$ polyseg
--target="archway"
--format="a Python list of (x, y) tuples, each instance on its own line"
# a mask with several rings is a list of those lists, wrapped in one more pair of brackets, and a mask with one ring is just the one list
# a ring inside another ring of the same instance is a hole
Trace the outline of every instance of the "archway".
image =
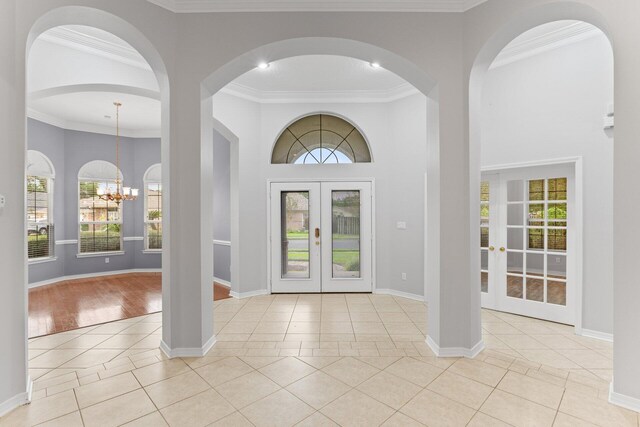
[[(378, 63), (384, 68), (392, 72), (416, 88), (427, 97), (427, 125), (429, 130), (425, 143), (431, 146), (429, 164), (433, 171), (432, 179), (427, 180), (428, 189), (427, 196), (431, 201), (427, 204), (427, 234), (433, 236), (440, 234), (439, 223), (440, 210), (439, 151), (436, 147), (439, 143), (438, 92), (436, 82), (422, 70), (403, 58), (391, 52), (372, 45), (356, 41), (332, 38), (302, 38), (281, 41), (260, 47), (246, 53), (223, 66), (202, 81), (202, 118), (210, 117), (210, 98), (237, 77), (253, 69), (261, 62), (271, 63), (281, 59), (306, 55), (330, 55), (350, 57), (371, 63)], [(469, 322), (461, 322), (459, 327), (452, 327), (455, 332), (450, 335), (443, 333), (448, 341), (444, 346), (440, 341), (440, 313), (438, 306), (442, 298), (438, 290), (440, 282), (440, 241), (436, 238), (426, 239), (427, 253), (425, 262), (427, 273), (426, 282), (430, 283), (424, 293), (430, 293), (429, 302), (432, 306), (429, 311), (431, 329), (429, 342), (438, 354), (455, 356), (459, 355), (473, 357), (482, 349), (482, 343), (479, 324), (479, 309), (465, 314), (470, 317)], [(210, 138), (205, 132), (211, 127), (210, 122), (202, 121), (203, 143)], [(234, 258), (231, 265), (239, 266), (239, 258)], [(245, 283), (250, 281), (232, 279), (234, 282)], [(464, 325), (472, 325), (471, 333)], [(477, 314), (478, 321), (474, 320)]]
[[(606, 51), (613, 53), (612, 44), (612, 39), (609, 33), (607, 25), (599, 11), (588, 6), (576, 3), (562, 2), (558, 2), (541, 6), (537, 6), (529, 8), (519, 13), (505, 24), (485, 42), (477, 55), (470, 71), (469, 98), (469, 136), (470, 152), (472, 157), (471, 168), (471, 184), (472, 188), (480, 188), (480, 182), (481, 146), (486, 135), (482, 135), (483, 127), (487, 124), (482, 121), (487, 117), (482, 115), (483, 107), (487, 111), (487, 103), (483, 101), (483, 96), (487, 96), (483, 92), (489, 79), (489, 69), (493, 64), (496, 68), (505, 64), (499, 60), (506, 56), (499, 56), (504, 49), (509, 50), (510, 44), (514, 39), (526, 39), (527, 32), (534, 30), (538, 32), (536, 33), (540, 38), (543, 33), (539, 28), (554, 28), (559, 32), (560, 25), (580, 25), (590, 29), (601, 36), (598, 40), (602, 40), (597, 46), (602, 48), (597, 52)], [(563, 230), (565, 242), (565, 246), (561, 248), (567, 255), (573, 249), (575, 257), (579, 257), (581, 261), (583, 254), (582, 243), (584, 234), (585, 239), (593, 229), (587, 231), (581, 226), (583, 219), (589, 215), (593, 218), (599, 215), (592, 209), (590, 213), (586, 213), (589, 206), (587, 196), (584, 197), (585, 203), (585, 215), (582, 214), (582, 193), (587, 193), (587, 184), (592, 185), (594, 180), (605, 180), (612, 188), (612, 163), (608, 164), (608, 168), (604, 168), (595, 172), (594, 161), (592, 157), (590, 169), (591, 178), (587, 177), (585, 170), (582, 166), (583, 160), (588, 160), (590, 154), (581, 152), (576, 154), (575, 158), (567, 157), (563, 159), (558, 156), (556, 165), (562, 165), (562, 167), (556, 166), (555, 172), (551, 172), (557, 174), (559, 169), (563, 169), (565, 172), (569, 171), (569, 175), (575, 177), (575, 183), (571, 185), (575, 190), (571, 190), (577, 203), (574, 207), (575, 216), (573, 219), (577, 225), (577, 229), (568, 233), (573, 233), (573, 244), (566, 236), (567, 230)], [(568, 271), (566, 266), (559, 268), (564, 271), (565, 282), (553, 282), (554, 285), (562, 285), (563, 291), (561, 298), (564, 298), (566, 292), (567, 300), (558, 299), (552, 303), (564, 308), (574, 304), (575, 308), (575, 320), (573, 317), (573, 308), (571, 311), (567, 310), (568, 315), (565, 320), (559, 320), (563, 323), (569, 323), (575, 326), (575, 333), (579, 335), (583, 335), (611, 341), (612, 336), (607, 333), (595, 333), (586, 329), (590, 329), (589, 325), (583, 323), (583, 313), (590, 308), (591, 316), (592, 321), (594, 319), (593, 312), (602, 309), (599, 305), (602, 301), (598, 300), (598, 306), (595, 311), (593, 305), (589, 307), (582, 291), (583, 280), (583, 273), (582, 262), (576, 262), (575, 271), (571, 271), (571, 266)], [(550, 166), (554, 157), (555, 156), (545, 157), (545, 154), (539, 153), (544, 160), (540, 160), (540, 157), (533, 159), (533, 157), (527, 166), (522, 159), (515, 161), (510, 170), (506, 172), (506, 165), (501, 166), (499, 161), (497, 167), (491, 170), (492, 176), (497, 180), (496, 176), (503, 173), (507, 178), (499, 184), (507, 184), (506, 180), (517, 175), (513, 170), (520, 171), (522, 176), (527, 173), (539, 173), (545, 169), (553, 170), (554, 166)], [(597, 124), (592, 129), (594, 133), (599, 139), (595, 138), (600, 143), (603, 139), (607, 140), (605, 145), (609, 152), (601, 157), (603, 162), (609, 160), (612, 155), (613, 148), (609, 145), (613, 137), (613, 131), (605, 125), (604, 131), (600, 121), (609, 113), (612, 117), (613, 113), (612, 106), (607, 108), (607, 103), (612, 102), (613, 90), (609, 87), (609, 83), (613, 80), (607, 80), (602, 84), (607, 87), (610, 98), (603, 102), (601, 98), (596, 97), (601, 104), (596, 107), (595, 119)], [(542, 280), (529, 279), (526, 276), (534, 271), (534, 267), (527, 271), (526, 260), (523, 268), (516, 267), (511, 270), (517, 274), (518, 268), (522, 271), (523, 280), (521, 282), (519, 277), (507, 275), (507, 287), (511, 285), (510, 279), (516, 278), (517, 285), (523, 284), (530, 280), (533, 286), (539, 286), (539, 290), (543, 289)], [(525, 234), (523, 253), (518, 255), (516, 259), (509, 258), (505, 261), (503, 261), (505, 265), (511, 262), (519, 265), (520, 260), (527, 259), (528, 255), (527, 251), (531, 249), (532, 242), (531, 235), (527, 238)], [(600, 250), (600, 245), (609, 249), (599, 256), (611, 259), (613, 255), (612, 231), (608, 237), (608, 242), (600, 242), (596, 250)], [(549, 297), (553, 300), (549, 288), (544, 288), (545, 296), (536, 297), (532, 295), (523, 295), (523, 300), (528, 299), (533, 300), (537, 298), (546, 305)], [(549, 257), (544, 259), (544, 270), (548, 271), (549, 267), (553, 262), (570, 259), (571, 255), (566, 258), (561, 257), (553, 258)], [(611, 299), (604, 299), (603, 306), (610, 309), (601, 310), (607, 312), (612, 311), (613, 305), (613, 289), (611, 289)], [(600, 322), (608, 332), (614, 317), (612, 313), (607, 313), (611, 321)], [(566, 291), (570, 283), (568, 278), (570, 274), (574, 287), (575, 294), (571, 295)], [(615, 62), (615, 58), (611, 59), (607, 57), (601, 60), (598, 65), (605, 64), (611, 64)], [(532, 264), (536, 263), (538, 258), (542, 262), (543, 255), (531, 255)], [(482, 270), (487, 270), (486, 265), (490, 262), (485, 255), (482, 262), (483, 264)], [(478, 206), (474, 203), (480, 204), (479, 193), (477, 194), (471, 194), (473, 198), (479, 197), (471, 206)], [(603, 75), (611, 75), (610, 79), (613, 79), (613, 70), (607, 69), (607, 73), (600, 73)], [(483, 173), (483, 185), (488, 186), (490, 182)], [(532, 200), (532, 198), (526, 196), (530, 189), (525, 189), (525, 201)], [(570, 98), (574, 97), (576, 92), (570, 91), (566, 94)], [(546, 240), (544, 244), (544, 251), (547, 251), (548, 245), (552, 245)], [(567, 59), (567, 64), (558, 64), (559, 68), (572, 62), (572, 59)], [(594, 252), (585, 246), (585, 257), (590, 252)], [(545, 188), (549, 188), (550, 183), (543, 180), (538, 182), (544, 182)], [(500, 223), (502, 226), (512, 220), (507, 219)], [(520, 297), (514, 293), (510, 296), (515, 300)], [(586, 89), (579, 92), (588, 94), (591, 89)], [(543, 234), (548, 240), (549, 231), (544, 231)], [(609, 281), (612, 274), (608, 274), (609, 285), (613, 288), (613, 284)], [(546, 279), (544, 279), (544, 286), (552, 282)], [(521, 223), (527, 226), (531, 225), (531, 221)], [(499, 250), (503, 250), (506, 245), (508, 254), (509, 246), (506, 244)], [(484, 291), (486, 295), (486, 283), (483, 282)], [(503, 199), (510, 200), (508, 196), (502, 195)], [(564, 218), (571, 218), (565, 211)], [(511, 243), (513, 248), (520, 243)], [(531, 232), (525, 227), (523, 230), (527, 233)], [(480, 287), (480, 283), (474, 283), (474, 286)], [(592, 115), (588, 115), (591, 122), (593, 119)], [(497, 184), (497, 181), (492, 181), (491, 185)], [(609, 187), (608, 193), (614, 194)], [(476, 211), (472, 211), (472, 215), (477, 215)], [(525, 172), (523, 172), (525, 167), (530, 168)], [(540, 273), (541, 278), (547, 273)], [(497, 84), (494, 82), (493, 88), (495, 89)], [(536, 172), (532, 172), (534, 168), (538, 168)], [(608, 204), (612, 211), (612, 204)], [(531, 219), (531, 211), (527, 211), (530, 216)], [(488, 222), (488, 215), (484, 220)], [(503, 288), (499, 288), (499, 291), (503, 292)], [(550, 314), (546, 314), (534, 317), (539, 317)], [(550, 213), (548, 218), (553, 218)], [(527, 127), (522, 124), (524, 130)], [(543, 213), (546, 219), (547, 213)], [(613, 270), (613, 266), (610, 266), (610, 270)], [(500, 270), (500, 274), (506, 270)], [(593, 294), (589, 297), (593, 300)], [(480, 223), (478, 220), (473, 223)], [(582, 56), (592, 58), (587, 55)], [(528, 64), (533, 66), (533, 62)], [(585, 140), (583, 145), (587, 145)], [(482, 158), (485, 159), (484, 152)], [(554, 277), (564, 277), (562, 275)], [(557, 135), (561, 138), (562, 134)], [(528, 290), (525, 286), (524, 291)], [(498, 65), (494, 64), (495, 60)]]
[[(54, 28), (62, 26), (76, 25), (93, 27), (113, 35), (127, 42), (142, 55), (149, 65), (159, 88), (159, 94), (146, 90), (132, 90), (139, 95), (159, 99), (161, 103), (162, 119), (161, 133), (162, 163), (168, 162), (169, 148), (169, 91), (168, 74), (162, 57), (149, 40), (134, 26), (116, 15), (105, 11), (87, 7), (68, 6), (55, 9), (38, 18), (31, 27), (29, 33), (25, 35), (26, 47), (24, 54), (24, 69), (26, 70), (31, 50), (35, 40), (43, 33)], [(170, 305), (168, 300), (169, 296), (168, 288), (169, 282), (168, 269), (166, 269), (163, 284), (167, 291), (163, 293), (163, 297), (167, 299), (163, 316), (169, 318)], [(122, 87), (108, 87), (101, 85), (91, 87), (85, 85), (79, 89), (96, 92), (107, 91), (119, 91)], [(168, 218), (168, 194), (166, 194), (165, 203), (166, 220)], [(168, 249), (163, 256), (169, 261)], [(169, 246), (168, 239), (165, 239), (165, 248)], [(26, 138), (24, 138), (23, 149), (26, 144)], [(29, 386), (29, 380), (27, 376), (27, 389)], [(125, 93), (131, 88), (124, 88)], [(27, 297), (25, 284), (25, 299)], [(169, 227), (168, 220), (165, 227)]]

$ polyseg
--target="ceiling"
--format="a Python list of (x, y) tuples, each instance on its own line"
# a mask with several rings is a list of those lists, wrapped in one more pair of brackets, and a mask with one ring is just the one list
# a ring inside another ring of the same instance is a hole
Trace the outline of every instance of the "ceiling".
[(381, 67), (375, 68), (368, 62), (348, 57), (328, 55), (306, 55), (283, 59), (269, 64), (267, 69), (257, 68), (244, 74), (225, 87), (223, 91), (261, 102), (285, 102), (289, 100), (302, 101), (310, 99), (317, 100), (348, 100), (387, 101), (418, 92), (404, 80), (395, 74)]
[[(43, 83), (30, 95), (29, 116), (63, 128), (111, 134), (115, 132), (115, 119), (106, 119), (104, 115), (113, 115), (113, 100), (123, 101), (121, 126), (123, 136), (146, 137), (160, 136), (160, 105), (155, 76), (142, 56), (126, 42), (108, 33), (94, 28), (79, 26), (65, 26), (49, 30), (36, 40), (32, 53), (41, 42), (41, 65), (30, 68), (30, 78)], [(346, 57), (322, 55), (307, 55), (275, 61), (265, 69), (255, 69), (239, 77), (224, 88), (223, 92), (261, 103), (310, 102), (386, 102), (416, 93), (416, 89), (396, 75), (382, 67), (374, 68), (368, 62)], [(514, 39), (497, 57), (492, 67), (504, 65), (569, 43), (604, 34), (590, 24), (574, 21), (558, 21), (535, 28)], [(64, 81), (55, 82), (55, 76), (65, 77)], [(76, 55), (68, 58), (64, 55)]]
[(60, 94), (36, 99), (29, 102), (29, 116), (66, 129), (87, 131), (108, 134), (115, 134), (116, 128), (116, 111), (113, 102), (118, 101), (122, 103), (120, 111), (120, 124), (123, 136), (140, 137), (158, 137), (160, 127), (160, 102), (153, 98), (114, 92), (75, 92)]
[(230, 12), (274, 12), (297, 11), (365, 11), (388, 12), (464, 12), (486, 1), (487, 0), (280, 0), (276, 1), (264, 0), (147, 0), (152, 3), (177, 13)]

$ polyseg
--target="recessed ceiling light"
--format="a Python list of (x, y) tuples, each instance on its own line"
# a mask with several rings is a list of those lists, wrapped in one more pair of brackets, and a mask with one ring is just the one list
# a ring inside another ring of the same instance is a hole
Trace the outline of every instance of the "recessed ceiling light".
[(258, 64), (258, 68), (262, 70), (269, 68), (270, 64), (266, 62), (262, 62)]
[(370, 65), (372, 68), (377, 69), (381, 68), (381, 65), (377, 62), (371, 62)]

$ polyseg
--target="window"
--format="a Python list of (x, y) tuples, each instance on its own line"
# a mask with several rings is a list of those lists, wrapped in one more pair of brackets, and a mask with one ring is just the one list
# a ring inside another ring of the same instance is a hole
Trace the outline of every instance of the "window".
[(144, 212), (145, 234), (145, 250), (150, 251), (158, 251), (162, 249), (162, 195), (161, 172), (161, 164), (155, 164), (148, 169), (144, 176), (145, 206)]
[(53, 183), (55, 172), (51, 161), (41, 152), (29, 150), (27, 154), (28, 163), (27, 168), (27, 225), (28, 259), (33, 260), (47, 259), (54, 257), (55, 242), (54, 237), (54, 228), (52, 212), (53, 202)]
[(97, 194), (99, 189), (116, 191), (116, 175), (123, 179), (121, 174), (113, 164), (105, 161), (92, 161), (83, 166), (80, 170), (78, 178), (79, 182), (79, 254), (87, 254), (117, 252), (122, 251), (122, 206), (112, 201), (101, 200)]
[(316, 114), (301, 118), (290, 125), (281, 133), (274, 146), (271, 162), (273, 164), (326, 164), (367, 163), (371, 162), (371, 154), (367, 143), (364, 137), (354, 125), (339, 117), (326, 114)]

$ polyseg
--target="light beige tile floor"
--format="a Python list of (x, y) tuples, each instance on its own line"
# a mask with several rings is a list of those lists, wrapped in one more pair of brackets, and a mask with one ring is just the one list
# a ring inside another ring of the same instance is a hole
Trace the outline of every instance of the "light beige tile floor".
[(266, 295), (242, 300), (231, 299), (214, 302), (214, 325), (218, 341), (206, 357), (167, 360), (158, 349), (161, 333), (160, 313), (30, 340), (29, 346), (34, 391), (32, 403), (0, 418), (0, 426), (215, 426), (360, 425), (411, 426), (415, 425), (444, 426), (572, 426), (576, 425), (639, 426), (638, 414), (607, 403), (607, 393), (612, 374), (612, 344), (574, 335), (571, 327), (509, 314), (482, 310), (485, 350), (475, 359), (437, 359), (425, 344), (427, 308), (424, 304), (407, 299), (380, 295), (330, 295)]

